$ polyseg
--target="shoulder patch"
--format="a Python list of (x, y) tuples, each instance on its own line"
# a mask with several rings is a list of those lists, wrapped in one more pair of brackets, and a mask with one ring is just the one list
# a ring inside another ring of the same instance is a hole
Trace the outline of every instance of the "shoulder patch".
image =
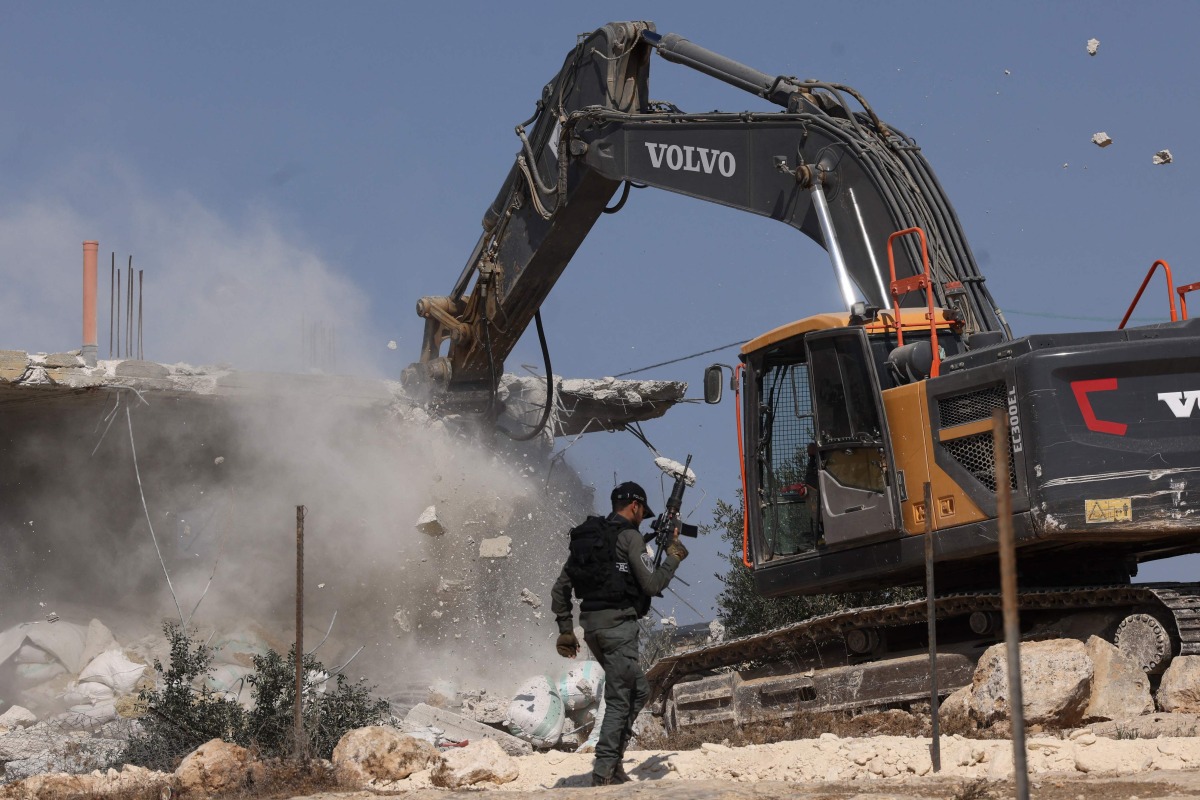
[(648, 552), (641, 555), (641, 560), (644, 565), (649, 572), (654, 572), (655, 568), (654, 566), (653, 559)]

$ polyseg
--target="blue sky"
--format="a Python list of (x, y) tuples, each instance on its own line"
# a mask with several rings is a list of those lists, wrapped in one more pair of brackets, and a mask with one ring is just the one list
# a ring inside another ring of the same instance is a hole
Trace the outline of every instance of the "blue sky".
[[(862, 91), (881, 117), (917, 139), (954, 203), (990, 287), (1017, 334), (1114, 327), (1152, 260), (1170, 260), (1180, 283), (1200, 279), (1194, 248), (1197, 195), (1194, 138), (1200, 119), (1194, 40), (1200, 9), (1185, 3), (857, 3), (825, 4), (610, 3), (602, 8), (570, 3), (8, 3), (0, 5), (0, 271), (9, 287), (0, 306), (0, 346), (53, 350), (77, 347), (79, 241), (92, 237), (148, 270), (146, 349), (151, 359), (224, 361), (255, 368), (287, 366), (297, 355), (295, 309), (339, 327), (343, 368), (394, 377), (417, 353), (422, 327), (412, 308), (418, 296), (448, 292), (478, 235), (479, 222), (519, 147), (513, 134), (579, 34), (615, 19), (645, 19), (763, 71), (846, 83)], [(825, 253), (795, 231), (764, 219), (649, 190), (635, 193), (623, 213), (602, 219), (542, 308), (556, 372), (577, 377), (609, 375), (747, 338), (783, 323), (840, 305)], [(683, 406), (645, 429), (655, 446), (675, 459), (691, 451), (706, 495), (692, 519), (705, 522), (713, 497), (732, 498), (738, 480), (732, 407)], [(650, 95), (689, 110), (771, 110), (763, 101), (655, 58)], [(628, 435), (595, 435), (574, 445), (568, 459), (606, 494), (614, 473), (650, 484), (658, 482), (644, 448)], [(705, 613), (715, 592), (716, 544), (707, 541), (684, 570), (698, 580), (682, 594)], [(733, 350), (644, 374), (698, 382), (706, 362), (737, 358)], [(533, 336), (526, 336), (507, 366), (541, 363)], [(1166, 316), (1159, 283), (1139, 316)], [(1147, 573), (1158, 578), (1184, 578), (1189, 571), (1178, 565)], [(1153, 167), (1150, 157), (1167, 147), (1176, 162)], [(1102, 151), (1089, 140), (1105, 130), (1115, 143)], [(1102, 42), (1095, 58), (1084, 49), (1092, 36)]]

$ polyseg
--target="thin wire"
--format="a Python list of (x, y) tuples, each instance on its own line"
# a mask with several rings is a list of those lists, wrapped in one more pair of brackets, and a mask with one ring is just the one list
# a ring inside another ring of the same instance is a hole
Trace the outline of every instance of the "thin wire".
[(170, 591), (176, 606), (182, 624), (186, 629), (186, 623), (177, 597), (160, 549), (148, 510), (138, 464), (133, 432), (129, 405), (125, 405), (126, 414), (134, 465), (141, 501), (152, 539)]
[(328, 638), (331, 632), (337, 617), (337, 610), (335, 610), (332, 617), (329, 627), (325, 635), (321, 641), (306, 654), (306, 656), (312, 656), (324, 643)]
[(636, 374), (660, 367), (677, 363), (737, 346), (745, 345), (749, 340), (742, 340), (689, 355), (616, 374), (612, 377), (618, 378)]

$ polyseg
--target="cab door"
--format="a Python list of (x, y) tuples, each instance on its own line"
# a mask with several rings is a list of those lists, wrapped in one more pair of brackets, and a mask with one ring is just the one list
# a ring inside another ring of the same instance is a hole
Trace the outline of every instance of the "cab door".
[(811, 374), (819, 465), (818, 480), (825, 547), (838, 548), (900, 535), (898, 507), (899, 499), (877, 372), (867, 336), (862, 327), (810, 333), (805, 340)]

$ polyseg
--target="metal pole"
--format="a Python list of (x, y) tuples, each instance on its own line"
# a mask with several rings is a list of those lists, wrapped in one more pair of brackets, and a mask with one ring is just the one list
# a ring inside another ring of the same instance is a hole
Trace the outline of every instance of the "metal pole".
[(116, 335), (117, 359), (122, 358), (121, 353), (121, 314), (122, 298), (121, 279), (122, 271), (116, 271)]
[(1013, 758), (1017, 800), (1028, 800), (1029, 794), (1023, 696), (1019, 655), (1020, 632), (1017, 602), (1017, 584), (1011, 497), (1008, 419), (1004, 410), (996, 410), (993, 414), (993, 444), (997, 506), (1003, 620), (1005, 635), (1013, 743)]
[(820, 179), (814, 179), (810, 191), (824, 240), (826, 249), (830, 257), (847, 311), (856, 303), (855, 294), (826, 199)]
[(116, 273), (115, 266), (115, 250), (111, 254), (110, 277), (110, 339), (108, 356), (111, 360), (113, 356), (114, 330), (114, 312), (116, 295), (115, 282), (115, 277)]
[(139, 360), (144, 359), (143, 338), (143, 284), (144, 270), (138, 269), (138, 300), (137, 323), (137, 357)]
[(132, 337), (134, 289), (133, 282), (132, 257), (130, 254), (127, 274), (126, 301), (126, 321), (125, 358), (132, 358), (132, 353), (131, 343)]
[(303, 657), (303, 594), (304, 552), (304, 523), (306, 508), (299, 504), (296, 508), (296, 621), (295, 644), (295, 683), (294, 726), (295, 754), (297, 758), (303, 758), (305, 748), (302, 710), (303, 678), (304, 674)]
[(934, 772), (940, 772), (941, 765), (940, 752), (939, 695), (937, 675), (937, 656), (936, 611), (934, 581), (933, 514), (931, 483), (924, 482), (925, 519), (925, 540), (924, 544), (926, 568), (927, 611), (930, 666), (931, 755), (932, 768)]

